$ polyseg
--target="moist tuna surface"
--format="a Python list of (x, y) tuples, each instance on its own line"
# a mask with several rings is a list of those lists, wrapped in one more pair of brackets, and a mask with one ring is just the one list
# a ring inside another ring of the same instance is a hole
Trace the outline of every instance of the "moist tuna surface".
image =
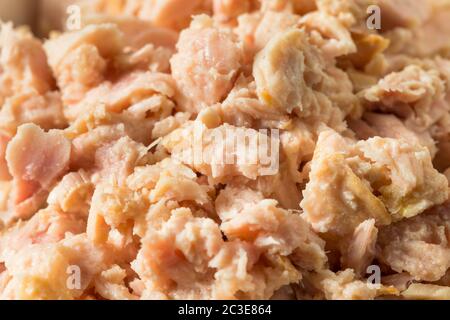
[[(450, 54), (450, 0), (226, 0), (165, 0), (115, 1), (75, 1), (81, 7), (80, 29), (53, 32), (48, 39), (38, 40), (25, 28), (2, 22), (0, 34), (0, 299), (450, 299)], [(381, 29), (369, 29), (367, 7), (376, 4), (381, 11)]]

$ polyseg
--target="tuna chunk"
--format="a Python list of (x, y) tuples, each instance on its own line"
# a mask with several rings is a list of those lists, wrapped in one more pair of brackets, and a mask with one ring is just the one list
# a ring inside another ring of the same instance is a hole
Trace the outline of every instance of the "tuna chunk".
[(104, 73), (106, 72), (107, 62), (100, 54), (100, 53), (96, 46), (91, 44), (82, 44), (71, 51), (70, 51), (61, 63), (58, 68), (57, 74), (58, 78), (58, 85), (63, 88), (63, 99), (66, 104), (72, 104), (80, 101), (90, 88), (98, 86), (104, 79)]
[(227, 188), (218, 195), (216, 202), (216, 210), (222, 221), (221, 229), (229, 240), (237, 239), (254, 242), (255, 246), (271, 253), (279, 253), (283, 255), (291, 255), (292, 262), (304, 269), (311, 270), (319, 270), (325, 267), (326, 259), (324, 248), (324, 241), (318, 237), (298, 214), (278, 208), (276, 200), (263, 199), (262, 194), (248, 189)]
[(414, 216), (435, 205), (440, 204), (447, 200), (448, 196), (448, 192), (445, 177), (433, 168), (429, 152), (426, 148), (416, 145), (411, 145), (402, 140), (398, 140), (377, 138), (373, 138), (363, 142), (358, 142), (358, 146), (363, 153), (365, 157), (373, 161), (379, 165), (389, 168), (389, 174), (390, 184), (380, 187), (381, 199), (396, 220), (406, 217), (406, 218)]
[[(320, 54), (309, 45), (305, 33), (297, 29), (292, 29), (278, 35), (271, 40), (255, 59), (253, 75), (256, 81), (258, 96), (270, 106), (283, 110), (289, 113), (296, 108), (303, 109), (302, 103), (302, 99), (307, 89), (306, 78), (309, 71), (312, 77), (320, 76)], [(314, 81), (314, 77), (310, 80)]]
[(359, 275), (365, 275), (368, 267), (375, 256), (375, 247), (377, 239), (378, 230), (375, 226), (375, 219), (371, 219), (363, 222), (356, 228), (349, 243), (344, 255), (341, 257), (344, 268), (351, 268)]
[(118, 140), (110, 144), (107, 144), (97, 149), (95, 155), (95, 163), (98, 170), (96, 173), (99, 177), (99, 179), (110, 179), (112, 178), (122, 184), (132, 172), (146, 154), (147, 150), (144, 145), (138, 143), (132, 140), (128, 137), (123, 137)]
[(214, 129), (209, 129), (202, 123), (198, 121), (193, 121), (174, 131), (163, 140), (162, 144), (172, 155), (175, 159), (192, 167), (198, 171), (210, 177), (217, 183), (228, 180), (236, 176), (243, 176), (250, 179), (255, 179), (260, 176), (277, 174), (278, 158), (277, 149), (279, 142), (276, 137), (264, 133), (251, 129), (238, 128), (226, 124)]
[(53, 76), (47, 62), (47, 58), (41, 42), (33, 37), (30, 32), (23, 30), (14, 30), (11, 24), (2, 24), (0, 31), (0, 45), (1, 49), (0, 62), (1, 67), (4, 73), (0, 75), (12, 81), (12, 90), (16, 92), (21, 91), (33, 91), (38, 94), (42, 94), (54, 88), (54, 81)]
[(256, 85), (251, 77), (240, 76), (237, 80), (234, 87), (227, 97), (223, 102), (204, 109), (199, 114), (197, 119), (201, 121), (209, 128), (214, 128), (224, 123), (230, 124), (237, 127), (258, 128), (271, 128), (284, 129), (289, 123), (289, 117), (282, 111), (271, 108), (265, 103), (258, 99), (256, 92)]
[(256, 55), (253, 67), (253, 75), (255, 79), (259, 99), (267, 104), (270, 111), (276, 110), (280, 112), (290, 113), (294, 112), (298, 117), (308, 119), (307, 121), (315, 123), (322, 122), (335, 129), (341, 131), (343, 127), (343, 119), (347, 114), (354, 113), (358, 106), (358, 102), (353, 95), (353, 87), (347, 74), (336, 68), (327, 67), (325, 58), (319, 49), (311, 43), (310, 37), (301, 29), (292, 28), (274, 36), (263, 49)]
[(45, 202), (49, 191), (68, 168), (69, 164), (71, 148), (69, 140), (63, 136), (61, 131), (53, 130), (47, 133), (35, 125), (29, 124), (20, 126), (17, 133), (8, 144), (6, 152), (6, 159), (9, 171), (13, 178), (10, 184), (10, 189), (6, 195), (7, 201), (6, 211), (2, 213), (1, 218), (7, 225), (17, 219), (27, 219), (40, 209)]
[(406, 126), (413, 130), (421, 132), (427, 129), (444, 115), (448, 111), (448, 107), (440, 101), (443, 97), (445, 88), (445, 84), (437, 71), (433, 69), (427, 70), (415, 65), (410, 65), (400, 71), (389, 74), (378, 82), (378, 84), (368, 89), (364, 95), (367, 100), (373, 103), (380, 103), (379, 108), (383, 111), (392, 112), (405, 119)]
[(55, 91), (54, 91), (39, 95), (33, 92), (26, 93), (20, 92), (6, 100), (0, 112), (0, 128), (12, 135), (16, 133), (18, 127), (23, 124), (32, 123), (46, 130), (55, 129), (57, 128), (62, 129), (67, 125), (67, 121), (64, 116), (60, 93)]
[(446, 271), (450, 268), (450, 248), (448, 242), (448, 237), (450, 225), (450, 207), (448, 202), (442, 205), (437, 206), (416, 217), (402, 221), (380, 229), (378, 241), (377, 245), (378, 247), (377, 257), (392, 268), (395, 272), (408, 272), (415, 280), (436, 281), (445, 275)]
[(135, 300), (139, 298), (130, 292), (125, 283), (127, 272), (123, 269), (117, 265), (115, 265), (109, 269), (102, 272), (95, 280), (95, 289), (103, 298), (111, 300)]
[(92, 195), (93, 187), (89, 174), (82, 170), (78, 172), (72, 172), (65, 175), (57, 185), (53, 188), (48, 197), (47, 202), (51, 205), (57, 205), (65, 212), (76, 212), (87, 215), (90, 203), (90, 199)]
[(359, 139), (366, 139), (377, 136), (396, 139), (402, 139), (410, 142), (414, 144), (418, 144), (427, 147), (432, 157), (437, 153), (435, 143), (429, 132), (426, 131), (421, 133), (408, 129), (402, 121), (394, 115), (388, 114), (366, 113), (363, 117), (364, 121), (358, 122), (358, 120), (354, 121), (349, 124), (356, 134)]
[[(99, 85), (104, 79), (107, 65), (109, 61), (119, 54), (123, 46), (123, 36), (118, 27), (112, 24), (89, 25), (79, 31), (63, 34), (46, 41), (45, 46), (46, 51), (49, 58), (49, 63), (57, 80), (58, 84), (62, 89), (62, 96), (65, 104), (73, 104), (79, 101), (83, 98), (87, 91)], [(105, 42), (104, 39), (110, 39)]]
[[(65, 33), (48, 40), (45, 44), (45, 49), (48, 55), (49, 63), (57, 77), (60, 71), (59, 68), (63, 65), (66, 58), (70, 53), (79, 47), (85, 45), (91, 45), (96, 47), (101, 57), (108, 58), (113, 57), (121, 51), (123, 39), (118, 27), (112, 24), (104, 24), (102, 25), (91, 25), (86, 27), (79, 31), (69, 33)], [(104, 41), (104, 39), (108, 39), (110, 41)]]
[[(8, 258), (5, 265), (10, 278), (0, 295), (3, 299), (36, 300), (77, 299), (88, 288), (96, 275), (104, 268), (108, 258), (103, 248), (93, 246), (82, 234), (57, 243), (37, 244), (26, 247)], [(81, 277), (78, 284), (76, 279), (78, 273)]]
[[(374, 195), (369, 184), (358, 176), (346, 160), (346, 155), (349, 151), (349, 143), (342, 137), (331, 131), (327, 131), (320, 134), (311, 166), (310, 180), (303, 194), (304, 198), (301, 203), (305, 218), (317, 232), (329, 233), (334, 237), (340, 237), (352, 234), (358, 225), (368, 219), (372, 218), (376, 220), (377, 225), (389, 224), (392, 219), (381, 200)], [(321, 202), (320, 199), (328, 199)], [(379, 169), (382, 175), (383, 170)], [(337, 184), (341, 187), (336, 188)]]
[[(327, 233), (333, 237), (340, 237), (352, 234), (355, 228), (366, 219), (375, 218), (377, 226), (390, 224), (394, 220), (399, 220), (417, 215), (436, 204), (442, 204), (448, 197), (447, 183), (444, 176), (440, 174), (432, 167), (431, 160), (428, 150), (423, 147), (409, 144), (404, 141), (377, 137), (364, 141), (360, 141), (351, 147), (350, 142), (330, 131), (326, 131), (320, 135), (311, 165), (310, 181), (307, 185), (301, 205), (305, 212), (305, 217), (312, 225), (316, 231)], [(325, 193), (327, 201), (322, 202), (317, 199), (319, 193), (321, 198)], [(334, 188), (338, 184), (341, 188)]]
[(220, 299), (245, 298), (266, 298), (272, 295), (274, 291), (286, 284), (298, 280), (299, 274), (285, 257), (267, 256), (266, 261), (271, 266), (266, 267), (258, 264), (260, 251), (250, 243), (238, 241), (224, 242), (219, 227), (211, 219), (194, 218), (189, 210), (183, 209), (172, 211), (172, 217), (162, 226), (161, 230), (148, 233), (136, 260), (131, 264), (144, 282), (145, 290), (142, 296), (149, 297), (184, 299), (203, 299), (207, 298)]
[[(62, 253), (58, 249), (54, 244), (37, 244), (26, 248), (10, 258), (5, 265), (10, 276), (10, 280), (6, 285), (1, 294), (3, 299), (67, 299), (73, 299), (72, 291), (66, 286), (67, 276), (66, 270), (69, 268), (69, 263)], [(35, 266), (32, 268), (28, 267), (31, 265)]]
[[(270, 40), (278, 34), (288, 30), (296, 26), (300, 18), (299, 16), (291, 14), (276, 12), (268, 10), (261, 16), (260, 14), (256, 16), (258, 18), (257, 23), (253, 32), (250, 39), (252, 40), (248, 45), (251, 50), (250, 52), (256, 53), (262, 49), (267, 45)], [(246, 19), (246, 15), (240, 17), (240, 21), (243, 25), (241, 27), (245, 26)]]
[(20, 181), (27, 185), (36, 185), (44, 189), (49, 188), (62, 173), (67, 170), (70, 158), (71, 147), (69, 140), (65, 138), (61, 132), (55, 130), (47, 133), (35, 125), (29, 124), (20, 126), (17, 133), (8, 145), (6, 153), (6, 158), (9, 170), (15, 180)]
[(66, 234), (78, 234), (83, 233), (86, 227), (86, 221), (83, 217), (78, 215), (78, 213), (68, 214), (63, 213), (58, 207), (50, 206), (48, 208), (40, 210), (29, 220), (25, 222), (23, 221), (18, 222), (7, 231), (0, 236), (0, 261), (4, 262), (7, 257), (33, 244), (48, 243), (55, 243), (65, 238)]
[(87, 92), (83, 99), (74, 104), (68, 106), (64, 111), (67, 118), (72, 121), (78, 118), (82, 118), (86, 113), (94, 111), (101, 105), (109, 112), (119, 113), (135, 104), (146, 106), (149, 99), (153, 96), (163, 95), (170, 98), (174, 96), (176, 91), (174, 82), (171, 76), (163, 73), (155, 73), (138, 70), (119, 78), (115, 82), (106, 81)]
[(190, 28), (183, 31), (177, 44), (177, 52), (171, 60), (172, 74), (176, 82), (182, 96), (180, 102), (183, 109), (187, 111), (198, 112), (205, 106), (219, 102), (226, 97), (229, 92), (241, 66), (242, 56), (242, 50), (230, 31), (219, 29), (213, 25), (213, 21), (209, 18), (205, 16), (199, 16), (192, 23)]
[(300, 19), (300, 25), (305, 27), (309, 32), (313, 33), (312, 42), (320, 48), (326, 58), (327, 59), (331, 59), (356, 52), (356, 46), (352, 39), (350, 31), (343, 25), (339, 19), (325, 12), (316, 11), (316, 12), (309, 13)]
[[(219, 228), (212, 220), (192, 217), (189, 210), (179, 209), (163, 227), (160, 231), (149, 232), (143, 241), (143, 245), (136, 260), (131, 265), (145, 283), (148, 290), (157, 291), (169, 298), (186, 298), (205, 297), (214, 293), (209, 288), (213, 278), (213, 274), (209, 267), (209, 262), (219, 251), (223, 241)], [(192, 283), (195, 283), (196, 290), (192, 290)]]
[(408, 300), (444, 300), (448, 301), (450, 298), (450, 288), (447, 286), (443, 286), (428, 284), (414, 283), (409, 286), (408, 289), (402, 292), (402, 297)]
[(346, 269), (346, 270), (335, 273), (328, 270), (327, 271), (312, 275), (309, 280), (324, 293), (325, 297), (330, 300), (372, 300), (381, 295), (385, 294), (390, 295), (399, 293), (395, 288), (370, 283), (367, 281), (356, 279), (354, 272), (350, 269)]

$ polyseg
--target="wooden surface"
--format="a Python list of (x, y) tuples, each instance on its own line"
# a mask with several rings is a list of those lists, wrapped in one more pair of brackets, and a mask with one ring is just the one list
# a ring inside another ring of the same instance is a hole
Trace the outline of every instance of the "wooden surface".
[(0, 0), (0, 19), (5, 22), (9, 21), (13, 21), (15, 25), (28, 25), (34, 28), (37, 18), (36, 10), (39, 0)]
[(15, 26), (28, 25), (33, 30), (36, 35), (43, 37), (48, 35), (49, 31), (62, 29), (64, 25), (67, 16), (66, 11), (67, 6), (77, 1), (75, 0), (0, 0), (0, 20), (5, 22), (12, 21)]

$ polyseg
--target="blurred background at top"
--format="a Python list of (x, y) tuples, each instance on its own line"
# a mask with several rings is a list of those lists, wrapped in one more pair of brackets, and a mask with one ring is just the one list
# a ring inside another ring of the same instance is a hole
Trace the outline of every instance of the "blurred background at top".
[(67, 6), (77, 1), (75, 0), (0, 0), (0, 19), (4, 22), (12, 21), (15, 26), (28, 25), (37, 36), (46, 36), (49, 31), (62, 28), (67, 15), (66, 10)]
[(213, 0), (97, 0), (0, 0), (0, 18), (3, 22), (12, 21), (16, 27), (26, 25), (38, 36), (47, 37), (50, 31), (68, 29), (73, 30), (78, 28), (71, 26), (72, 17), (77, 16), (73, 12), (78, 10), (82, 26), (92, 23), (111, 22), (122, 23), (129, 33), (133, 34), (133, 28), (138, 27), (134, 21), (124, 21), (128, 18), (133, 18), (143, 22), (149, 23), (153, 26), (178, 31), (189, 26), (192, 16), (203, 13), (212, 14), (213, 6)]

